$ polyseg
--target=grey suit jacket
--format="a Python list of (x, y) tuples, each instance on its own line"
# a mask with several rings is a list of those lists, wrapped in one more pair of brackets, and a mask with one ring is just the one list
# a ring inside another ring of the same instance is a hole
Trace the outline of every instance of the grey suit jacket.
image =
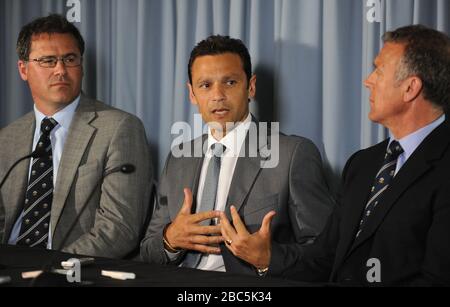
[[(262, 168), (260, 164), (265, 162), (261, 154), (264, 144), (252, 145), (247, 134), (244, 150), (251, 153), (256, 145), (258, 154), (255, 158), (247, 156), (238, 158), (229, 193), (225, 212), (231, 221), (230, 205), (235, 205), (248, 230), (253, 233), (259, 230), (264, 216), (273, 209), (277, 212), (272, 222), (272, 256), (268, 274), (274, 276), (282, 274), (287, 267), (292, 264), (301, 252), (302, 245), (312, 243), (314, 239), (322, 230), (334, 204), (324, 178), (320, 155), (313, 142), (301, 137), (280, 135), (279, 142), (280, 159), (276, 168)], [(158, 202), (146, 235), (141, 244), (141, 256), (143, 260), (164, 264), (170, 262), (164, 251), (162, 236), (164, 227), (176, 217), (182, 205), (184, 197), (183, 192), (184, 187), (192, 189), (195, 201), (203, 158), (187, 157), (177, 158), (169, 154), (158, 189)], [(246, 274), (257, 274), (252, 266), (234, 256), (222, 243), (221, 250), (227, 272)], [(188, 145), (194, 148), (197, 143), (207, 141), (205, 136), (182, 146)], [(184, 258), (180, 257), (172, 264), (179, 264)]]
[[(67, 136), (60, 163), (54, 190), (51, 215), (52, 248), (78, 254), (119, 258), (126, 256), (139, 245), (139, 238), (149, 206), (150, 183), (152, 179), (152, 171), (148, 145), (143, 125), (139, 119), (132, 115), (108, 106), (98, 101), (92, 100), (82, 95)], [(20, 163), (12, 172), (0, 192), (0, 242), (7, 243), (14, 224), (23, 209), (30, 159)], [(19, 158), (32, 152), (32, 144), (35, 127), (35, 117), (33, 111), (4, 128), (0, 130), (0, 144), (9, 144), (0, 148), (0, 179), (4, 176), (9, 167)], [(131, 174), (115, 172), (103, 177), (107, 172), (125, 163), (130, 163), (136, 166), (136, 171)], [(65, 244), (61, 246), (63, 238), (76, 218), (78, 219)], [(86, 204), (85, 211), (80, 214), (81, 209)]]

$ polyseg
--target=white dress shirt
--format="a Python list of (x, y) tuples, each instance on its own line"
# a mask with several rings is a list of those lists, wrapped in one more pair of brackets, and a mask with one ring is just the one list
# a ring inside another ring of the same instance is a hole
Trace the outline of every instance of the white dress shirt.
[[(199, 181), (199, 185), (197, 193), (197, 209), (200, 205), (208, 166), (212, 156), (211, 147), (214, 143), (222, 143), (226, 148), (221, 160), (221, 165), (217, 190), (215, 210), (221, 211), (225, 211), (229, 191), (235, 168), (242, 146), (244, 142), (251, 123), (251, 115), (249, 114), (245, 120), (234, 128), (233, 130), (227, 133), (225, 137), (218, 141), (212, 136), (211, 129), (208, 129), (208, 150), (205, 156), (202, 167)], [(222, 255), (208, 254), (204, 254), (201, 258), (200, 262), (197, 268), (202, 270), (217, 271), (226, 271)]]
[[(226, 149), (222, 157), (216, 197), (216, 202), (214, 210), (220, 211), (224, 211), (225, 209), (229, 191), (235, 168), (240, 152), (250, 126), (252, 118), (250, 112), (245, 120), (239, 124), (232, 130), (228, 132), (226, 136), (219, 141), (218, 141), (213, 137), (210, 127), (208, 130), (208, 149), (203, 160), (197, 193), (197, 209), (200, 206), (205, 183), (205, 179), (209, 163), (212, 156), (211, 146), (216, 143), (220, 143), (224, 145)], [(222, 255), (206, 254), (201, 256), (201, 259), (197, 269), (213, 271), (219, 271), (226, 272)], [(175, 260), (181, 253), (171, 253), (165, 249), (165, 251), (170, 260)]]

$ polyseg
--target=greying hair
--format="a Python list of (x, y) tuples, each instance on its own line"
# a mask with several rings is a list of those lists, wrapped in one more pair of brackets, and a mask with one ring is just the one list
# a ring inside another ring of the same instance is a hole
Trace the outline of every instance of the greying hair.
[(386, 32), (383, 37), (384, 43), (395, 43), (402, 44), (406, 47), (404, 53), (396, 72), (396, 80), (401, 81), (411, 76), (416, 76), (421, 79), (423, 86), (423, 97), (444, 110), (449, 110), (450, 98), (450, 39), (446, 34), (422, 25), (412, 25), (410, 26), (402, 27), (390, 32)]

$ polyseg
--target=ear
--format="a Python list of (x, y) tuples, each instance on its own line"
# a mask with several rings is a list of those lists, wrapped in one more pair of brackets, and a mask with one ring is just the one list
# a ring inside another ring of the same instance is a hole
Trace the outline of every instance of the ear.
[(198, 104), (197, 101), (196, 97), (194, 93), (192, 85), (191, 86), (190, 82), (187, 82), (187, 86), (189, 91), (189, 97), (190, 101), (193, 105), (197, 105)]
[(18, 63), (18, 69), (20, 76), (23, 79), (21, 80), (27, 81), (27, 65), (25, 61), (21, 60), (19, 60)]
[(256, 75), (253, 75), (249, 81), (248, 95), (249, 99), (253, 99), (255, 97), (256, 93)]
[(413, 76), (404, 81), (406, 82), (405, 87), (406, 87), (404, 93), (404, 101), (409, 102), (410, 102), (416, 99), (421, 93), (423, 88), (423, 84), (421, 79), (417, 76)]

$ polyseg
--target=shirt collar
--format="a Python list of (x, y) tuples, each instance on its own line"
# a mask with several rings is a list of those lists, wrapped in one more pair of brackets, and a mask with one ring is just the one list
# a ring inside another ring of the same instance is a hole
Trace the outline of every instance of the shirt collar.
[[(405, 160), (409, 158), (412, 154), (423, 141), (431, 132), (445, 121), (445, 114), (434, 121), (418, 130), (398, 140), (404, 151), (403, 155), (405, 156)], [(390, 140), (388, 146), (389, 146), (391, 142), (395, 139), (390, 132)]]
[(226, 147), (225, 156), (238, 156), (240, 152), (240, 149), (244, 141), (252, 121), (252, 117), (250, 113), (249, 113), (245, 120), (241, 122), (232, 130), (225, 135), (226, 136), (219, 141), (217, 141), (213, 136), (210, 128), (208, 128), (208, 148), (207, 155), (210, 156), (211, 154), (211, 145), (217, 143), (221, 143)]
[[(60, 126), (66, 130), (70, 129), (69, 128), (74, 115), (75, 111), (79, 104), (81, 95), (81, 93), (74, 101), (69, 104), (63, 109), (54, 114), (54, 115), (50, 117), (54, 119), (58, 122), (58, 126)], [(34, 105), (34, 110), (36, 121), (36, 127), (39, 128), (41, 123), (43, 119), (47, 117), (47, 116), (42, 113), (37, 109), (36, 105)]]

